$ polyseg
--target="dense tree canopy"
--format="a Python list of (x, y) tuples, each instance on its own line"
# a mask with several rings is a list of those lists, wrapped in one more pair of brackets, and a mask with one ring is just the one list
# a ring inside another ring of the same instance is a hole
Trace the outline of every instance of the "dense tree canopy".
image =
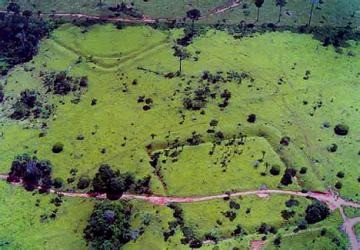
[(306, 212), (305, 221), (306, 219), (307, 223), (312, 224), (319, 222), (323, 220), (330, 215), (330, 213), (329, 209), (326, 204), (319, 202), (315, 202), (307, 207)]
[(37, 51), (37, 46), (40, 39), (47, 35), (51, 28), (49, 24), (41, 19), (33, 17), (31, 11), (24, 11), (22, 14), (20, 8), (16, 3), (10, 3), (7, 8), (8, 13), (0, 13), (0, 59), (5, 60), (8, 65), (13, 65), (31, 60), (33, 56)]
[(51, 177), (52, 167), (51, 163), (46, 160), (39, 160), (35, 157), (32, 157), (26, 154), (16, 156), (16, 157), (12, 163), (11, 168), (8, 179), (8, 181), (14, 182), (18, 182), (23, 181), (24, 187), (28, 190), (32, 190), (40, 186), (42, 189), (47, 190), (51, 187), (52, 183)]
[(94, 208), (93, 212), (88, 221), (88, 224), (84, 230), (84, 236), (88, 243), (90, 248), (93, 249), (107, 250), (110, 249), (119, 249), (125, 244), (132, 239), (131, 234), (132, 236), (130, 225), (131, 207), (127, 203), (123, 202), (118, 202), (114, 203), (110, 202), (102, 202), (96, 204)]
[(108, 164), (101, 165), (92, 182), (93, 187), (93, 191), (101, 193), (106, 193), (109, 199), (117, 199), (121, 197), (124, 192), (130, 191), (134, 193), (150, 193), (150, 187), (149, 189), (150, 181), (150, 177), (146, 177), (141, 180), (135, 180), (135, 178), (132, 174), (127, 172), (121, 174), (119, 170), (114, 171)]

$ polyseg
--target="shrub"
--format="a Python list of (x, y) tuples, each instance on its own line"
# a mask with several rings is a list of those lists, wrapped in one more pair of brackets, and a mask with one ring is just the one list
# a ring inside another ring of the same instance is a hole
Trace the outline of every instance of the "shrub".
[(80, 177), (80, 178), (77, 184), (77, 188), (81, 189), (85, 189), (89, 187), (90, 183), (90, 179), (88, 177), (84, 176)]
[(59, 189), (57, 188), (61, 188), (63, 185), (63, 180), (60, 178), (58, 177), (54, 179), (53, 182), (53, 187)]

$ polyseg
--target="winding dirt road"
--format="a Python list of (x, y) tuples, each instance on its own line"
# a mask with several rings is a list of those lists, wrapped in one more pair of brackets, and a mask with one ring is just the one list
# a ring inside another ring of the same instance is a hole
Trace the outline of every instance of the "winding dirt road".
[[(254, 190), (207, 196), (199, 196), (181, 197), (167, 196), (145, 195), (125, 194), (119, 199), (126, 200), (131, 200), (133, 199), (145, 201), (156, 205), (163, 206), (172, 203), (194, 203), (221, 199), (233, 197), (239, 197), (243, 196), (256, 195), (261, 198), (265, 198), (272, 194), (281, 195), (288, 195), (302, 197), (312, 198), (325, 203), (332, 212), (338, 208), (344, 221), (342, 228), (347, 235), (351, 243), (352, 250), (360, 250), (360, 243), (354, 230), (356, 224), (360, 223), (360, 217), (352, 218), (347, 218), (343, 210), (343, 207), (347, 207), (360, 208), (360, 203), (344, 200), (332, 191), (322, 192), (311, 191), (307, 192), (284, 190), (263, 190)], [(58, 191), (50, 188), (49, 192), (67, 197), (90, 198), (103, 199), (107, 199), (106, 195), (98, 193), (66, 192)], [(7, 180), (8, 176), (7, 174), (0, 174), (0, 179)], [(256, 245), (254, 242), (255, 249), (261, 249), (260, 243)], [(20, 187), (21, 183), (9, 183)]]

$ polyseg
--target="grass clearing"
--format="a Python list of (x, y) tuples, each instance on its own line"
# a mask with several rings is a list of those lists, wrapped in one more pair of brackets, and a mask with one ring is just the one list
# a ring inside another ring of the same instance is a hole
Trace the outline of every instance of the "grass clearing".
[[(172, 48), (175, 38), (182, 34), (182, 30), (162, 31), (143, 26), (129, 27), (119, 30), (109, 24), (91, 26), (84, 33), (81, 28), (65, 25), (56, 30), (49, 39), (42, 41), (39, 54), (31, 62), (17, 67), (2, 83), (9, 98), (16, 96), (25, 88), (43, 89), (39, 75), (41, 71), (65, 71), (74, 76), (89, 76), (89, 86), (78, 104), (73, 103), (73, 95), (62, 97), (49, 95), (49, 101), (57, 105), (54, 116), (46, 121), (47, 129), (39, 129), (39, 121), (13, 121), (1, 116), (0, 172), (8, 172), (12, 159), (18, 154), (29, 153), (52, 162), (54, 177), (69, 178), (71, 168), (78, 169), (75, 182), (66, 183), (65, 189), (75, 189), (78, 178), (83, 175), (93, 177), (101, 163), (107, 163), (119, 170), (133, 172), (139, 179), (150, 174), (152, 191), (157, 195), (171, 194), (184, 196), (213, 194), (231, 189), (258, 189), (262, 184), (275, 189), (280, 177), (258, 176), (266, 168), (262, 165), (253, 169), (253, 163), (266, 152), (264, 161), (281, 167), (307, 168), (307, 174), (297, 174), (298, 185), (287, 188), (324, 190), (340, 181), (343, 185), (339, 191), (341, 196), (359, 201), (357, 189), (360, 171), (357, 167), (359, 149), (356, 142), (360, 133), (360, 123), (357, 106), (359, 93), (360, 46), (358, 42), (350, 42), (350, 46), (338, 53), (331, 47), (326, 48), (308, 35), (279, 32), (267, 33), (238, 40), (223, 32), (212, 30), (197, 38), (188, 48), (192, 56), (183, 62), (184, 76), (165, 79), (164, 74), (178, 70), (178, 59), (174, 57)], [(33, 243), (43, 241), (41, 246), (59, 246), (64, 236), (69, 239), (63, 249), (83, 249), (82, 229), (92, 207), (92, 201), (66, 198), (59, 210), (57, 219), (45, 224), (38, 221), (39, 216), (53, 208), (47, 205), (51, 196), (33, 196), (21, 189), (1, 182), (0, 208), (7, 216), (0, 216), (0, 237), (16, 248), (31, 249)], [(237, 216), (232, 223), (220, 213), (228, 209), (228, 202), (214, 201), (197, 204), (183, 204), (185, 221), (201, 236), (215, 228), (217, 219), (223, 220), (223, 226), (216, 228), (222, 238), (229, 237), (237, 224), (241, 224), (252, 234), (262, 221), (282, 228), (295, 225), (308, 201), (304, 199), (294, 220), (289, 223), (284, 222), (280, 215), (286, 196), (272, 196), (267, 200), (251, 197), (235, 200), (242, 204)], [(135, 212), (134, 229), (143, 219), (143, 210), (150, 214), (151, 222), (147, 230), (138, 240), (127, 245), (127, 249), (139, 249), (148, 244), (155, 249), (182, 249), (181, 233), (178, 229), (169, 242), (164, 242), (162, 233), (173, 218), (170, 209), (134, 202)], [(167, 162), (161, 167), (165, 183), (169, 186), (167, 191), (149, 163), (151, 152), (169, 149), (172, 141), (186, 142), (194, 133), (202, 136), (205, 142), (193, 147), (185, 146), (176, 163)], [(214, 138), (207, 132), (213, 119), (218, 121), (215, 131), (224, 133), (223, 143), (240, 133), (247, 136), (247, 143), (239, 148), (222, 145), (217, 147), (212, 158), (208, 154)], [(208, 86), (216, 98), (208, 98), (203, 113), (184, 109), (183, 100), (198, 88)], [(205, 69), (215, 75), (219, 70), (224, 77), (231, 71), (248, 73), (249, 77), (240, 82), (230, 81), (212, 84), (200, 79)], [(233, 157), (225, 174), (217, 164), (213, 172), (208, 166), (228, 153)], [(334, 125), (344, 123), (350, 127), (349, 135), (341, 137), (333, 133)], [(228, 106), (224, 108), (218, 107), (225, 89), (232, 93)], [(319, 243), (307, 243), (306, 247), (333, 246), (331, 237)], [(337, 230), (338, 224), (329, 219), (329, 225), (342, 245), (344, 240)], [(64, 143), (64, 151), (59, 154), (51, 153), (51, 147), (58, 142)], [(145, 103), (138, 100), (142, 97), (152, 99), (151, 110), (144, 111)], [(300, 237), (293, 240), (296, 247), (304, 246), (304, 238)], [(337, 152), (328, 152), (328, 146), (334, 143), (338, 145)], [(249, 114), (256, 114), (256, 123), (248, 123)], [(285, 146), (279, 143), (285, 136), (289, 137), (289, 145)], [(34, 206), (37, 197), (41, 197), (40, 208)], [(232, 154), (236, 149), (244, 151), (241, 155)], [(238, 165), (243, 166), (245, 174), (237, 170)], [(285, 238), (284, 247), (293, 242)], [(344, 172), (344, 177), (338, 177), (338, 171)], [(77, 140), (78, 135), (83, 135), (85, 140)], [(251, 213), (246, 216), (246, 208), (251, 208)], [(46, 132), (45, 137), (39, 137), (40, 132)], [(228, 243), (219, 243), (226, 248)]]

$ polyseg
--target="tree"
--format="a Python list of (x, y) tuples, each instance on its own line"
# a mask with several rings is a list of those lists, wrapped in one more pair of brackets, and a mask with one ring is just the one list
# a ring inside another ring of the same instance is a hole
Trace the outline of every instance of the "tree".
[(121, 197), (123, 193), (133, 188), (135, 184), (135, 180), (132, 174), (128, 173), (121, 173), (118, 171), (114, 171), (106, 164), (101, 165), (92, 182), (93, 186), (93, 191), (101, 193), (106, 193), (109, 199), (117, 199)]
[(44, 190), (48, 190), (52, 184), (51, 178), (52, 166), (50, 162), (46, 160), (39, 161), (36, 157), (31, 157), (26, 154), (16, 156), (16, 157), (12, 163), (10, 172), (8, 178), (8, 182), (18, 182), (22, 181), (25, 189), (29, 190), (33, 190), (39, 186)]
[(282, 9), (287, 3), (287, 1), (285, 0), (276, 0), (276, 6), (279, 6), (279, 10), (278, 23), (280, 23), (282, 14)]
[(189, 54), (184, 47), (176, 45), (172, 48), (174, 49), (174, 53), (173, 55), (179, 58), (179, 72), (181, 75), (182, 71), (182, 61), (190, 56), (189, 55)]
[(257, 17), (256, 22), (260, 21), (259, 20), (260, 9), (262, 6), (264, 2), (264, 0), (255, 0), (255, 2), (254, 2), (257, 8)]
[(306, 210), (305, 220), (310, 224), (314, 224), (323, 220), (330, 215), (329, 208), (323, 203), (318, 201), (308, 206)]
[(87, 241), (88, 244), (91, 249), (99, 249), (103, 250), (108, 249), (121, 249), (122, 246), (131, 240), (132, 231), (130, 226), (131, 208), (127, 203), (123, 202), (118, 202), (114, 203), (108, 202), (98, 202), (95, 206), (93, 211), (88, 221), (88, 225), (84, 228), (84, 237)]
[[(37, 51), (37, 47), (38, 43), (43, 37), (47, 35), (52, 27), (51, 22), (47, 22), (41, 19), (37, 19), (31, 16), (31, 11), (24, 11), (22, 15), (20, 15), (21, 11), (20, 6), (12, 1), (7, 7), (7, 13), (2, 13), (0, 20), (0, 56), (6, 64), (7, 69), (16, 64), (25, 62), (31, 60), (33, 56)], [(2, 70), (0, 66), (0, 72), (6, 70)]]
[(200, 16), (201, 18), (201, 14), (200, 10), (196, 9), (192, 9), (188, 11), (187, 12), (186, 14), (187, 18), (188, 18), (192, 20), (192, 31), (194, 31), (194, 24), (195, 20), (199, 20)]
[(313, 12), (315, 5), (320, 1), (318, 0), (310, 0), (311, 6), (309, 17), (308, 26), (310, 27), (312, 19), (313, 13)]

